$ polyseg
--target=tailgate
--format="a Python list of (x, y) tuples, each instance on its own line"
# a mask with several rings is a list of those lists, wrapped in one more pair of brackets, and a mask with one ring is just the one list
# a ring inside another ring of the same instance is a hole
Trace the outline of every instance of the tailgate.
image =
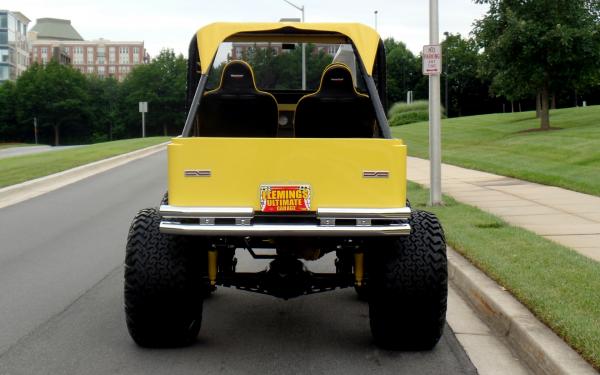
[(302, 138), (212, 138), (174, 138), (168, 148), (168, 178), (169, 204), (173, 206), (204, 207), (251, 207), (256, 211), (261, 211), (261, 187), (269, 186), (307, 186), (310, 190), (310, 211), (325, 208), (389, 208), (404, 207), (406, 200), (406, 147), (400, 139), (324, 139)]

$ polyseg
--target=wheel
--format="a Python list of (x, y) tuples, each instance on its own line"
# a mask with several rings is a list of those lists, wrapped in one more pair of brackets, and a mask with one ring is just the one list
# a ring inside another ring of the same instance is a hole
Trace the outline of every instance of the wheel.
[(192, 343), (196, 339), (201, 325), (203, 296), (202, 289), (206, 285), (205, 270), (206, 249), (194, 246), (193, 238), (161, 234), (159, 230), (160, 216), (155, 208), (141, 210), (135, 217), (130, 228), (126, 247), (125, 270), (125, 285), (124, 290), (126, 321), (129, 333), (138, 345), (146, 347), (159, 347), (180, 346)]
[(385, 349), (420, 350), (432, 349), (440, 339), (444, 328), (447, 302), (447, 285), (448, 277), (445, 239), (442, 227), (434, 214), (422, 211), (413, 211), (409, 222), (412, 228), (409, 236), (378, 240), (376, 248), (370, 249), (371, 260), (369, 310), (371, 331), (376, 344)]

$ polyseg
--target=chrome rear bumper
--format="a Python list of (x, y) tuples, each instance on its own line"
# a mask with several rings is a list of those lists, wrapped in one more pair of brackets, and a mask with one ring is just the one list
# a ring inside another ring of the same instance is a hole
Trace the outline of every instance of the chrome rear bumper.
[(296, 222), (284, 223), (278, 222), (269, 223), (264, 217), (261, 223), (255, 223), (255, 214), (252, 208), (240, 207), (182, 207), (166, 205), (161, 205), (160, 210), (161, 217), (160, 232), (170, 234), (212, 236), (234, 236), (241, 237), (248, 236), (271, 237), (283, 236), (290, 237), (299, 236), (334, 237), (351, 237), (398, 236), (410, 234), (411, 229), (407, 221), (411, 213), (410, 208), (406, 207), (383, 209), (353, 208), (324, 208), (317, 210), (316, 216), (311, 217), (315, 223), (300, 223)]

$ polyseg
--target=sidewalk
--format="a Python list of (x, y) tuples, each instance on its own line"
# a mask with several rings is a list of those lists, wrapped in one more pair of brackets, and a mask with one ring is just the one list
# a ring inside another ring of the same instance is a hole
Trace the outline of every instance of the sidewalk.
[[(548, 186), (484, 172), (443, 164), (442, 169), (442, 192), (461, 202), (475, 206), (500, 217), (509, 223), (529, 230), (546, 238), (568, 247), (596, 261), (600, 261), (600, 197), (580, 193), (556, 187)], [(408, 179), (429, 187), (429, 160), (409, 156), (407, 173)]]

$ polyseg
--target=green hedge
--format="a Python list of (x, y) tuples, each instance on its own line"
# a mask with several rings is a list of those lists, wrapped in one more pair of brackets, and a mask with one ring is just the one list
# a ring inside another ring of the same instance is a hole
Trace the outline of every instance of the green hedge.
[[(409, 104), (402, 102), (398, 102), (392, 105), (392, 106), (388, 112), (389, 126), (397, 126), (419, 122), (429, 121), (429, 114), (428, 101), (420, 100)], [(442, 112), (445, 110), (442, 106)]]

